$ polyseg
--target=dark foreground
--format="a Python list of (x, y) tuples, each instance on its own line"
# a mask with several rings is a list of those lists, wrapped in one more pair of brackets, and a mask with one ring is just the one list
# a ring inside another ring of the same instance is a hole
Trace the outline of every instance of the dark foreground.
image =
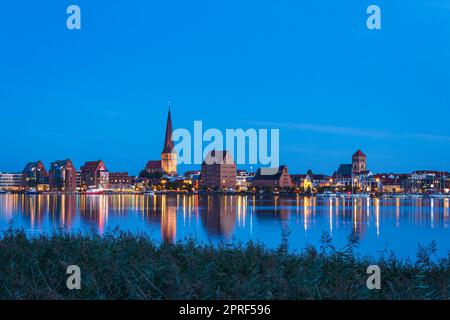
[[(401, 261), (392, 256), (387, 256), (376, 261), (366, 258), (355, 257), (352, 252), (356, 242), (352, 241), (342, 250), (335, 250), (326, 236), (320, 249), (309, 248), (297, 254), (287, 253), (287, 243), (282, 244), (277, 250), (270, 250), (261, 245), (253, 243), (242, 245), (212, 247), (187, 240), (182, 243), (157, 245), (145, 236), (116, 232), (101, 237), (95, 234), (87, 235), (71, 235), (62, 233), (30, 239), (21, 231), (9, 231), (5, 232), (0, 240), (0, 299), (450, 299), (450, 256), (435, 262), (432, 258), (433, 247), (419, 250), (416, 262)], [(377, 264), (381, 269), (381, 290), (368, 290), (366, 283), (369, 276), (366, 272), (368, 265)], [(66, 283), (69, 276), (66, 272), (69, 265), (79, 265), (81, 272), (81, 290), (68, 290)]]

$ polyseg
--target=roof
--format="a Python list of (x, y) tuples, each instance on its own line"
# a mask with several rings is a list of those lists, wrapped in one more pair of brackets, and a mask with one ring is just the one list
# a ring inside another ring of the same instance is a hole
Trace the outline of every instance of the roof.
[(218, 150), (211, 150), (204, 159), (203, 164), (209, 165), (214, 164), (234, 164), (233, 158), (230, 152), (225, 150), (226, 151)]
[(357, 156), (362, 157), (366, 157), (366, 156), (359, 148), (353, 155), (353, 157)]
[(275, 168), (259, 168), (256, 173), (253, 179), (253, 181), (262, 180), (279, 180), (282, 175), (284, 170), (287, 167), (284, 165), (280, 165), (282, 166), (278, 167), (277, 171), (275, 171)]
[(59, 170), (63, 167), (65, 167), (69, 166), (73, 167), (73, 165), (70, 159), (65, 159), (67, 160), (57, 160), (51, 163), (51, 166), (50, 171), (54, 171)]
[(28, 162), (25, 167), (23, 171), (33, 171), (35, 169), (40, 167), (45, 173), (46, 171), (45, 167), (42, 162), (42, 161), (39, 160), (35, 162)]
[(166, 126), (165, 138), (164, 145), (162, 153), (172, 153), (174, 148), (174, 145), (172, 139), (172, 130), (173, 132), (172, 126), (171, 115), (170, 108), (169, 108)]
[(146, 168), (149, 169), (160, 169), (161, 167), (161, 160), (151, 160), (147, 162)]
[(352, 165), (350, 164), (341, 164), (336, 172), (334, 172), (333, 176), (336, 177), (347, 177), (352, 176)]
[(102, 160), (98, 160), (96, 161), (92, 161), (86, 162), (82, 168), (82, 171), (93, 171), (98, 170), (100, 166), (103, 166), (105, 171), (106, 170), (107, 170), (105, 166), (103, 161)]

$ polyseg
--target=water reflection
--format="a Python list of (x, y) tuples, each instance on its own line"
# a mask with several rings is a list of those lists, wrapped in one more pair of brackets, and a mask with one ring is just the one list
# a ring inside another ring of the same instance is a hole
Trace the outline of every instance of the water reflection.
[(86, 231), (94, 229), (101, 234), (117, 226), (122, 230), (148, 233), (153, 237), (172, 242), (192, 235), (203, 241), (227, 240), (236, 238), (245, 242), (250, 239), (259, 240), (272, 247), (278, 245), (283, 229), (289, 228), (291, 245), (294, 249), (303, 248), (308, 242), (317, 245), (323, 232), (329, 233), (338, 242), (344, 244), (349, 234), (356, 234), (361, 240), (361, 246), (366, 253), (381, 249), (387, 244), (392, 248), (403, 253), (414, 254), (417, 242), (429, 242), (434, 239), (444, 251), (450, 249), (448, 238), (449, 234), (449, 199), (343, 199), (339, 198), (319, 199), (312, 197), (301, 197), (289, 198), (279, 197), (267, 198), (256, 196), (167, 195), (154, 196), (140, 195), (89, 196), (77, 195), (0, 195), (0, 229), (5, 230), (11, 221), (15, 227), (23, 228), (29, 233), (49, 232), (62, 227), (76, 231)]

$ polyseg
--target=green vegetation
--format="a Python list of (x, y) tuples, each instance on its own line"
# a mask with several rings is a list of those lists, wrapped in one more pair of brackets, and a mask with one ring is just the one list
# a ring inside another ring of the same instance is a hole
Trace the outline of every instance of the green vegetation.
[[(353, 238), (343, 250), (335, 250), (329, 237), (324, 236), (321, 247), (317, 250), (311, 247), (294, 254), (288, 252), (286, 240), (277, 250), (270, 250), (257, 243), (213, 246), (201, 244), (188, 240), (173, 244), (165, 243), (158, 245), (143, 235), (134, 235), (117, 231), (101, 236), (94, 233), (86, 235), (58, 232), (52, 235), (28, 238), (23, 231), (7, 230), (0, 239), (0, 299), (446, 299), (450, 298), (450, 257), (437, 261), (431, 258), (435, 250), (434, 246), (420, 249), (415, 262), (402, 261), (389, 254), (374, 262), (368, 258), (358, 258), (352, 253), (357, 243)], [(81, 268), (82, 290), (68, 290), (66, 286), (66, 268), (74, 264)], [(377, 264), (381, 269), (381, 290), (367, 290), (367, 266)]]

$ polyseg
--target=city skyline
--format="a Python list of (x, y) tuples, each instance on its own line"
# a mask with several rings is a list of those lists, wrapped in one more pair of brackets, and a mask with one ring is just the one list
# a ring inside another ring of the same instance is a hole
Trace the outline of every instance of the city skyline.
[[(201, 166), (197, 164), (176, 164), (177, 160), (177, 153), (173, 150), (174, 146), (174, 141), (170, 140), (170, 136), (173, 130), (171, 116), (171, 105), (169, 101), (168, 111), (163, 138), (163, 151), (160, 155), (162, 160), (149, 160), (145, 162), (146, 164), (140, 168), (137, 172), (133, 172), (126, 168), (121, 168), (117, 170), (111, 170), (117, 172), (124, 172), (129, 173), (133, 176), (138, 176), (141, 171), (146, 170), (150, 164), (158, 166), (149, 170), (157, 169), (156, 171), (176, 174), (178, 169), (180, 174), (193, 170), (201, 171)], [(81, 160), (81, 164), (77, 165), (75, 161), (72, 161), (73, 157), (59, 157), (55, 162), (69, 161), (73, 163), (73, 167), (77, 170), (82, 170), (84, 164), (91, 162), (106, 162), (108, 161), (101, 157), (95, 159)], [(448, 172), (449, 170), (442, 169), (438, 170), (434, 168), (415, 168), (408, 172), (398, 172), (382, 170), (378, 171), (367, 168), (368, 171), (372, 172), (385, 174), (396, 173), (409, 173), (423, 171)], [(9, 171), (0, 169), (0, 172), (7, 173), (7, 172), (16, 173), (22, 172), (31, 162), (42, 162), (44, 168), (47, 168), (46, 162), (40, 159), (27, 159), (21, 169)], [(247, 170), (251, 172), (256, 172), (259, 167), (265, 168), (265, 166), (246, 164), (238, 164), (236, 169)], [(319, 172), (331, 176), (339, 170), (343, 163), (347, 162), (351, 155), (347, 155), (347, 157), (340, 162), (335, 164), (335, 168), (330, 172)], [(163, 160), (168, 154), (172, 154), (173, 160), (168, 160), (174, 162), (173, 164), (166, 164), (167, 160)], [(309, 171), (318, 172), (311, 167), (307, 167), (309, 168), (303, 172), (299, 172), (295, 171), (295, 173), (303, 173)], [(49, 161), (49, 169), (54, 165), (55, 159)], [(365, 157), (367, 156), (361, 152), (361, 149), (357, 149), (353, 157), (360, 152)], [(285, 164), (281, 160), (280, 167), (289, 166)], [(171, 166), (172, 169), (168, 170), (167, 166)], [(246, 141), (246, 150), (248, 146), (248, 141)], [(203, 147), (205, 147), (209, 143), (204, 143)], [(248, 161), (248, 157), (247, 155), (246, 161)], [(229, 150), (222, 150), (226, 152)], [(180, 167), (184, 169), (179, 170)], [(234, 162), (236, 160), (232, 158)]]
[[(2, 117), (0, 171), (20, 171), (29, 159), (41, 159), (47, 166), (56, 159), (70, 158), (78, 169), (87, 160), (103, 159), (112, 170), (137, 174), (148, 159), (159, 158), (167, 100), (173, 101), (174, 128), (191, 128), (194, 120), (201, 120), (208, 128), (280, 128), (280, 163), (288, 166), (291, 172), (313, 171), (330, 174), (356, 150), (361, 149), (370, 156), (369, 167), (376, 172), (411, 172), (415, 170), (449, 171), (450, 129), (448, 125), (450, 94), (446, 86), (450, 77), (449, 10), (442, 7), (442, 2), (414, 0), (407, 4), (383, 2), (383, 28), (373, 33), (365, 27), (367, 4), (356, 1), (349, 3), (291, 3), (279, 6), (267, 1), (230, 2), (226, 5), (201, 2), (189, 5), (177, 0), (174, 5), (141, 3), (121, 4), (80, 1), (83, 9), (83, 29), (76, 32), (67, 30), (65, 23), (65, 3), (50, 5), (6, 3), (0, 21), (0, 34), (4, 48), (0, 78), (0, 105)], [(23, 21), (37, 21), (33, 28)], [(181, 172), (192, 168), (181, 166)]]

